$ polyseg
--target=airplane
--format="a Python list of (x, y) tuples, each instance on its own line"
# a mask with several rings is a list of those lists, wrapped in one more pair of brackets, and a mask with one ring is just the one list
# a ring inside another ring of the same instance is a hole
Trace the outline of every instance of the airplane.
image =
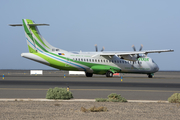
[(175, 51), (171, 49), (163, 50), (143, 50), (142, 52), (142, 44), (141, 46), (138, 52), (134, 46), (131, 47), (135, 50), (133, 51), (129, 51), (123, 52), (119, 51), (115, 52), (104, 52), (104, 48), (99, 52), (98, 53), (97, 45), (95, 45), (96, 49), (96, 52), (71, 52), (61, 49), (55, 47), (49, 44), (41, 35), (37, 27), (38, 26), (49, 26), (49, 24), (37, 24), (33, 21), (29, 19), (22, 19), (23, 24), (8, 24), (11, 26), (22, 26), (24, 27), (25, 35), (29, 51), (29, 53), (22, 53), (21, 56), (28, 59), (41, 63), (60, 70), (75, 71), (83, 71), (86, 73), (86, 77), (92, 77), (94, 73), (95, 74), (106, 75), (106, 77), (113, 77), (114, 72), (115, 73), (130, 73), (143, 74), (147, 74), (149, 78), (153, 78), (155, 71), (156, 73), (159, 69), (158, 65), (149, 57), (147, 57), (148, 52), (149, 53), (174, 52), (172, 51)]

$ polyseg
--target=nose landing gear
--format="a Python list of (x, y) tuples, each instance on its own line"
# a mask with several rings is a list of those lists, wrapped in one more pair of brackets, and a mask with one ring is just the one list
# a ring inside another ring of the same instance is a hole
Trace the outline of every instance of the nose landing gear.
[(148, 76), (148, 78), (150, 78), (154, 77), (154, 74), (147, 74)]

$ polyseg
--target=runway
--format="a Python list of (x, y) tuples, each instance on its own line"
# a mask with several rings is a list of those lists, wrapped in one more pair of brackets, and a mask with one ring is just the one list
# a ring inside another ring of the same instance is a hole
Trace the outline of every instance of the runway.
[[(75, 99), (86, 99), (105, 98), (111, 93), (115, 93), (120, 94), (124, 97), (129, 100), (167, 100), (172, 94), (177, 92), (180, 93), (180, 72), (160, 72), (156, 73), (154, 78), (150, 79), (146, 75), (126, 74), (120, 74), (124, 77), (122, 82), (120, 77), (107, 78), (104, 76), (96, 75), (92, 78), (88, 78), (84, 76), (70, 76), (67, 72), (61, 71), (44, 71), (44, 75), (29, 75), (29, 71), (22, 71), (24, 70), (16, 71), (8, 70), (6, 71), (0, 71), (1, 78), (0, 79), (0, 98), (45, 98), (47, 90), (50, 88), (59, 87), (67, 88), (68, 85)], [(64, 78), (63, 74), (66, 74), (66, 78)], [(4, 79), (2, 78), (2, 74), (4, 74)]]

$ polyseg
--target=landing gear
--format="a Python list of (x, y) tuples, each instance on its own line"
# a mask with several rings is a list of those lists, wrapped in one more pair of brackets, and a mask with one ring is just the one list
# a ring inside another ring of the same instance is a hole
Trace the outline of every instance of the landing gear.
[(86, 77), (92, 77), (93, 75), (93, 73), (86, 73)]
[(147, 74), (148, 76), (148, 78), (152, 78), (153, 76), (153, 74)]
[(106, 77), (113, 77), (113, 73), (110, 71), (109, 70), (106, 74)]

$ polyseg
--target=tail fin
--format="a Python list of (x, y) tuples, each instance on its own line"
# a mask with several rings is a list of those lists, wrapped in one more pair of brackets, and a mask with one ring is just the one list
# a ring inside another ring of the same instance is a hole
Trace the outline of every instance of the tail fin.
[(28, 48), (30, 53), (43, 52), (49, 52), (60, 51), (67, 52), (61, 49), (59, 49), (55, 47), (54, 47), (51, 45), (43, 38), (38, 30), (37, 26), (50, 25), (48, 24), (35, 24), (32, 20), (28, 19), (22, 19), (23, 23), (24, 24), (10, 24), (10, 26), (24, 26), (24, 29), (27, 42)]
[(22, 22), (23, 20), (24, 31), (25, 29), (25, 34), (28, 46), (29, 51), (30, 53), (39, 52), (52, 52), (53, 49), (57, 49), (56, 48), (50, 45), (41, 35), (38, 30), (37, 26), (40, 25), (49, 25), (47, 24), (35, 24), (32, 20), (28, 19), (23, 19)]

